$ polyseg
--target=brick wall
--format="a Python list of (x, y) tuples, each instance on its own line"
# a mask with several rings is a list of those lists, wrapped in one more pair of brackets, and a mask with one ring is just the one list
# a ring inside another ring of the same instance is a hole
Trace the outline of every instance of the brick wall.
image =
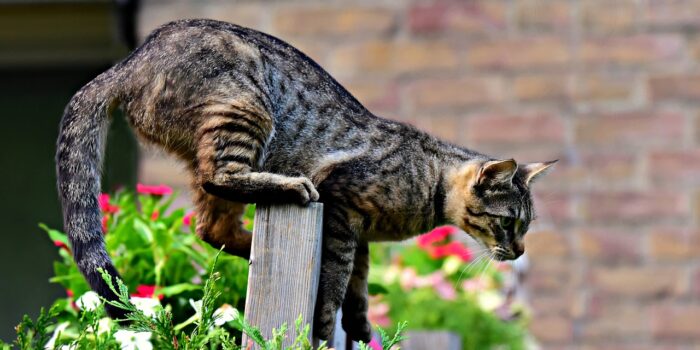
[[(562, 159), (554, 172), (536, 186), (539, 219), (527, 241), (531, 270), (527, 285), (534, 312), (531, 330), (547, 349), (688, 349), (700, 343), (700, 237), (698, 226), (700, 191), (700, 79), (700, 1), (603, 0), (557, 1), (500, 0), (480, 1), (404, 0), (300, 1), (210, 1), (175, 2), (145, 0), (140, 17), (142, 37), (155, 26), (175, 18), (210, 17), (242, 24), (279, 36), (308, 53), (377, 114), (410, 123), (450, 141), (488, 153), (528, 161)], [(183, 180), (158, 156), (148, 156), (142, 167), (143, 180), (181, 184)]]

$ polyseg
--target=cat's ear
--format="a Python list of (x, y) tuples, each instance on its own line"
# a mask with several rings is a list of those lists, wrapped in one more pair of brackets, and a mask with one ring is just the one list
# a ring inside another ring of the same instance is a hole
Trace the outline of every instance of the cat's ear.
[(548, 172), (548, 170), (559, 160), (555, 160), (547, 162), (531, 163), (520, 166), (524, 174), (525, 182), (528, 186), (532, 183), (531, 182), (540, 177)]
[(510, 184), (514, 175), (517, 170), (517, 163), (512, 159), (507, 160), (498, 160), (488, 161), (483, 164), (479, 170), (476, 183), (479, 185), (486, 184), (506, 183)]

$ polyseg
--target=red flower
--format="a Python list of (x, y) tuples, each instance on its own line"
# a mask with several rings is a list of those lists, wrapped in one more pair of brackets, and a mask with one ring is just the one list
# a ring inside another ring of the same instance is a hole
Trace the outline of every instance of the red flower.
[(69, 298), (72, 298), (74, 296), (74, 292), (70, 289), (66, 289), (66, 293)]
[(158, 210), (154, 210), (151, 215), (150, 219), (153, 221), (155, 221), (159, 218), (160, 214)]
[(432, 247), (429, 252), (432, 258), (436, 259), (445, 257), (450, 256), (455, 256), (459, 257), (462, 261), (466, 262), (471, 260), (472, 256), (471, 251), (465, 246), (460, 242), (454, 241), (442, 246)]
[(189, 226), (191, 225), (192, 221), (192, 220), (195, 216), (195, 214), (194, 212), (190, 212), (184, 216), (182, 220), (184, 225)]
[(64, 249), (68, 252), (70, 253), (70, 250), (66, 243), (63, 242), (58, 240), (55, 240), (54, 243), (55, 246), (61, 248), (59, 249)]
[(98, 196), (98, 199), (99, 205), (102, 211), (106, 213), (116, 213), (119, 209), (119, 207), (115, 205), (110, 204), (110, 198), (108, 194), (103, 193)]
[(439, 242), (445, 239), (450, 235), (457, 232), (456, 228), (452, 226), (442, 226), (432, 230), (431, 232), (425, 234), (418, 237), (417, 240), (418, 245), (422, 248), (430, 247), (434, 243)]
[(136, 188), (138, 193), (156, 196), (161, 196), (171, 194), (173, 191), (171, 187), (164, 185), (148, 186), (150, 185), (137, 184)]
[[(135, 297), (148, 298), (152, 298), (154, 295), (157, 288), (155, 285), (139, 285), (136, 289), (136, 293), (131, 294), (131, 296)], [(164, 296), (163, 294), (158, 294), (157, 297), (158, 299), (162, 300)]]

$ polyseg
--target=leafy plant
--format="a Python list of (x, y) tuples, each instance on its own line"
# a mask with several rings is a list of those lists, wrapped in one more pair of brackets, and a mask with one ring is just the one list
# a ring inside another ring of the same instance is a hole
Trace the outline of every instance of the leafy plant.
[(508, 277), (509, 264), (492, 262), (486, 249), (475, 258), (474, 252), (453, 237), (458, 231), (454, 227), (445, 226), (419, 237), (414, 244), (385, 246), (376, 244), (372, 248), (372, 265), (370, 269), (370, 290), (377, 292), (370, 300), (370, 317), (374, 324), (390, 327), (394, 320), (407, 320), (410, 329), (434, 330), (447, 330), (461, 335), (464, 350), (498, 348), (525, 349), (528, 336), (524, 326), (527, 322), (527, 310), (523, 305), (509, 295), (505, 287)]

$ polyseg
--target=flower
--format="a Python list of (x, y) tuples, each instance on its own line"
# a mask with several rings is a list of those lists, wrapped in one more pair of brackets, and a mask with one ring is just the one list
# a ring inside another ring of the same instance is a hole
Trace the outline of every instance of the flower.
[(193, 299), (189, 299), (189, 302), (192, 307), (195, 311), (195, 316), (197, 319), (201, 318), (202, 312), (202, 300), (194, 301)]
[(152, 221), (156, 221), (160, 215), (160, 213), (156, 208), (151, 214), (150, 218)]
[(65, 322), (58, 324), (54, 330), (52, 335), (51, 337), (44, 346), (44, 349), (49, 350), (53, 350), (55, 346), (55, 343), (59, 336), (70, 324), (69, 322)]
[(182, 220), (184, 225), (189, 226), (191, 225), (192, 221), (192, 220), (195, 216), (195, 212), (191, 211), (184, 216)]
[(455, 256), (459, 257), (462, 261), (466, 262), (471, 260), (472, 256), (471, 251), (465, 246), (460, 242), (454, 241), (442, 246), (432, 247), (432, 249), (428, 251), (432, 258), (436, 259), (439, 258), (451, 256)]
[(103, 317), (105, 318), (101, 318), (98, 322), (98, 328), (97, 332), (98, 334), (107, 333), (111, 331), (112, 320), (108, 317)]
[(373, 296), (370, 299), (370, 306), (368, 309), (367, 316), (370, 323), (378, 325), (382, 327), (386, 327), (390, 326), (391, 322), (388, 315), (390, 308), (389, 304), (382, 302), (377, 302), (381, 298)]
[(114, 213), (118, 212), (119, 208), (118, 206), (110, 204), (110, 196), (107, 194), (103, 193), (98, 196), (98, 202), (100, 207), (103, 212), (108, 213)]
[(93, 291), (88, 291), (81, 296), (76, 300), (76, 305), (82, 310), (93, 311), (101, 305), (101, 300), (98, 294)]
[(382, 346), (376, 338), (373, 338), (369, 341), (371, 342), (367, 345), (373, 350), (383, 350), (382, 347)]
[(60, 248), (61, 249), (65, 249), (66, 251), (70, 253), (70, 250), (67, 244), (64, 242), (58, 240), (54, 240), (54, 244), (55, 246)]
[(122, 350), (152, 350), (153, 347), (150, 341), (151, 336), (151, 332), (136, 332), (125, 330), (118, 330), (114, 335), (114, 337), (120, 345)]
[(224, 304), (213, 312), (214, 324), (217, 326), (221, 326), (226, 323), (234, 320), (239, 317), (239, 313), (237, 309), (228, 304)]
[(138, 193), (143, 194), (157, 196), (161, 196), (171, 194), (173, 191), (171, 187), (164, 185), (148, 186), (150, 185), (137, 184), (136, 189)]
[(477, 294), (477, 302), (482, 309), (489, 312), (496, 310), (499, 307), (505, 302), (505, 300), (502, 295), (495, 291), (490, 290), (486, 291), (483, 291)]
[(160, 300), (162, 300), (164, 296), (165, 295), (161, 294), (155, 295), (155, 291), (157, 287), (154, 285), (138, 285), (136, 289), (136, 293), (131, 294), (132, 297), (147, 298), (152, 298), (155, 296)]
[(443, 280), (438, 283), (436, 283), (433, 287), (436, 292), (442, 299), (447, 300), (452, 300), (456, 299), (457, 295), (456, 291), (452, 284), (445, 280)]
[(151, 317), (155, 317), (156, 315), (157, 308), (160, 307), (160, 303), (158, 299), (151, 298), (135, 297), (130, 297), (130, 301), (137, 309), (141, 311), (147, 316)]
[(464, 266), (462, 265), (463, 261), (458, 257), (453, 255), (444, 260), (442, 267), (442, 270), (445, 274), (450, 275), (460, 270), (460, 267)]
[(416, 285), (417, 279), (417, 274), (415, 269), (409, 267), (409, 268), (404, 269), (401, 273), (399, 278), (399, 282), (401, 286), (404, 290), (407, 290), (412, 288)]
[(450, 235), (457, 232), (456, 228), (452, 226), (442, 226), (437, 228), (436, 228), (429, 232), (418, 237), (417, 240), (418, 245), (423, 248), (428, 248), (434, 243), (439, 242), (445, 239)]

